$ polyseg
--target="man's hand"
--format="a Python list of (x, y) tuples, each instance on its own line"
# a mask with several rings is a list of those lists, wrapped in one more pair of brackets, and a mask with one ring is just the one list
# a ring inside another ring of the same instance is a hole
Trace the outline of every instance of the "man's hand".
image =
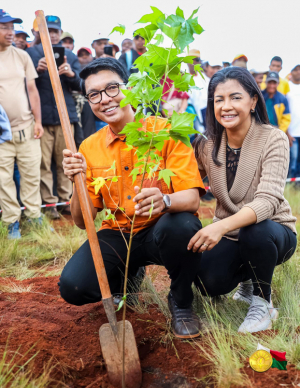
[(39, 139), (43, 136), (44, 132), (44, 130), (42, 124), (40, 123), (35, 122), (34, 129), (34, 137), (35, 139)]
[(217, 245), (226, 232), (223, 226), (222, 222), (217, 222), (212, 224), (211, 224), (198, 231), (190, 241), (187, 248), (189, 250), (193, 250), (193, 252), (202, 252), (213, 249), (213, 247)]
[(72, 70), (71, 66), (69, 65), (67, 61), (67, 57), (65, 55), (64, 57), (64, 62), (58, 69), (59, 76), (60, 75), (64, 75), (70, 78), (74, 77), (75, 75), (75, 74)]
[(70, 150), (67, 149), (63, 150), (63, 156), (64, 156), (62, 164), (63, 165), (64, 173), (73, 183), (74, 181), (74, 176), (78, 173), (82, 172), (86, 174), (87, 165), (85, 159), (81, 153), (72, 153)]
[(288, 137), (289, 141), (290, 148), (291, 146), (292, 148), (293, 143), (295, 140), (295, 138), (289, 134), (288, 130), (286, 133)]
[(153, 208), (152, 215), (160, 214), (165, 207), (163, 200), (163, 195), (159, 189), (155, 187), (153, 188), (143, 188), (139, 194), (139, 187), (135, 185), (134, 190), (137, 195), (134, 197), (133, 202), (139, 202), (135, 207), (135, 214), (139, 216), (145, 216), (149, 217), (150, 215), (149, 211), (153, 204)]
[(36, 71), (37, 69), (37, 72), (41, 73), (48, 70), (46, 59), (45, 57), (44, 57), (39, 60), (38, 65)]

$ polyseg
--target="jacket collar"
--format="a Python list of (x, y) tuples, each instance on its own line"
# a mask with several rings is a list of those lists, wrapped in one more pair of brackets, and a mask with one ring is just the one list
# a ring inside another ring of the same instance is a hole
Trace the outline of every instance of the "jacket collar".
[(118, 139), (122, 141), (125, 141), (123, 140), (127, 137), (125, 135), (121, 136), (117, 136), (111, 129), (109, 125), (107, 125), (106, 130), (106, 147), (107, 147), (111, 144), (116, 140)]
[[(264, 147), (270, 132), (267, 130), (273, 128), (269, 125), (265, 125), (261, 126), (256, 123), (254, 117), (252, 120), (251, 125), (244, 140), (242, 147), (238, 166), (234, 182), (230, 191), (228, 192), (227, 186), (226, 167), (226, 154), (227, 138), (225, 130), (223, 131), (221, 143), (218, 155), (218, 159), (223, 164), (220, 166), (216, 166), (211, 158), (210, 163), (211, 176), (215, 177), (214, 188), (215, 195), (223, 204), (227, 203), (227, 210), (231, 212), (236, 212), (239, 210), (235, 204), (241, 202), (247, 193), (252, 182)], [(210, 153), (214, 143), (210, 142)]]

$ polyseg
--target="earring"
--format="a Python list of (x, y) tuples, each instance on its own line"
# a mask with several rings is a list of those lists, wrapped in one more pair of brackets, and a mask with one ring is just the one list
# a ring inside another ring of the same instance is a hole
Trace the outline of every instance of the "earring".
[(255, 109), (251, 109), (251, 112), (254, 113), (255, 111)]

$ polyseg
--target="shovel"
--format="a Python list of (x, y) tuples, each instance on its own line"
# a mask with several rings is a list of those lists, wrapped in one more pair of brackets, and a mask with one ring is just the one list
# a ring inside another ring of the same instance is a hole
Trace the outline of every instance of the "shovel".
[[(100, 327), (99, 334), (103, 357), (106, 364), (109, 380), (115, 388), (140, 388), (142, 381), (142, 375), (139, 357), (135, 338), (132, 326), (129, 321), (125, 321), (125, 362), (124, 366), (125, 380), (122, 378), (123, 374), (122, 362), (123, 340), (123, 321), (117, 322), (115, 310), (102, 256), (95, 228), (89, 203), (89, 197), (83, 173), (74, 175), (75, 183), (91, 250), (96, 271), (102, 296), (102, 301), (109, 323), (105, 324)], [(56, 65), (44, 14), (44, 12), (40, 10), (35, 13), (37, 17), (37, 22), (46, 59), (50, 78), (63, 131), (65, 141), (68, 149), (75, 153), (77, 152), (71, 128), (65, 101)]]

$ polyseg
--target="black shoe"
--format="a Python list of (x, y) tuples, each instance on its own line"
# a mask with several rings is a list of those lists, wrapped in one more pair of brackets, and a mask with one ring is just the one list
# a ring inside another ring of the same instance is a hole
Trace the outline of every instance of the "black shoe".
[(178, 307), (170, 291), (168, 297), (168, 301), (169, 309), (171, 313), (172, 317), (172, 327), (175, 337), (184, 339), (188, 339), (195, 338), (200, 336), (201, 323), (197, 315), (193, 312), (192, 307), (183, 309)]
[[(128, 279), (128, 290), (133, 292), (128, 294), (127, 303), (130, 306), (134, 306), (138, 304), (139, 300), (138, 299), (138, 294), (146, 272), (145, 267), (140, 267), (137, 272), (135, 276)], [(118, 306), (122, 299), (123, 295), (123, 293), (116, 293), (118, 294), (113, 294), (113, 301), (116, 306)]]
[(57, 210), (56, 206), (52, 206), (54, 207), (50, 207), (46, 208), (45, 212), (44, 212), (47, 217), (52, 220), (60, 219), (60, 216)]
[(66, 215), (71, 215), (70, 205), (66, 205), (62, 207), (62, 209), (61, 214)]

